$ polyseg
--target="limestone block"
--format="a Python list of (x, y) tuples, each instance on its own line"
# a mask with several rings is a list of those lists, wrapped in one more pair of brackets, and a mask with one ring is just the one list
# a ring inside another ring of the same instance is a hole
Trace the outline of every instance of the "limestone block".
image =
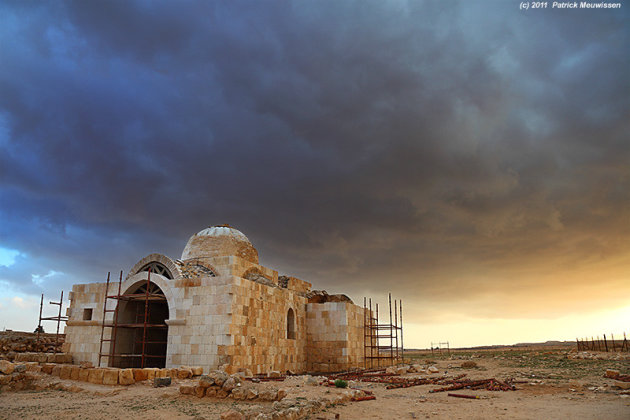
[(177, 372), (177, 378), (180, 379), (187, 379), (192, 377), (192, 370), (189, 368), (179, 368)]
[(27, 365), (27, 370), (28, 372), (37, 373), (42, 371), (42, 366), (36, 363), (29, 365)]
[(238, 387), (231, 390), (231, 392), (230, 397), (236, 400), (245, 400), (247, 397), (247, 390), (242, 387)]
[(78, 380), (84, 382), (88, 382), (89, 374), (89, 373), (91, 369), (89, 368), (80, 368), (79, 372), (79, 376)]
[(42, 365), (42, 372), (51, 375), (52, 373), (52, 371), (55, 365), (50, 363), (47, 363)]
[(170, 370), (166, 369), (156, 369), (155, 377), (158, 378), (164, 378), (169, 376)]
[(216, 395), (217, 398), (225, 398), (229, 395), (226, 391), (222, 389), (218, 389)]
[(156, 377), (159, 370), (158, 368), (145, 368), (143, 369), (147, 376), (148, 381), (149, 380), (153, 380)]
[(104, 371), (106, 369), (100, 368), (91, 368), (93, 369), (89, 369), (88, 380), (88, 382), (96, 384), (101, 384), (103, 383)]
[(194, 393), (195, 389), (195, 387), (190, 385), (181, 385), (179, 389), (180, 393), (186, 395), (190, 395)]
[(203, 374), (203, 367), (198, 366), (190, 368), (192, 369), (192, 375), (195, 376), (199, 376)]
[(204, 375), (199, 378), (199, 386), (201, 386), (205, 388), (209, 388), (211, 386), (215, 384), (215, 382), (213, 378), (207, 375)]
[(59, 377), (60, 375), (61, 370), (61, 366), (56, 364), (55, 364), (53, 368), (52, 369), (51, 375)]
[(205, 388), (201, 386), (195, 386), (194, 389), (194, 396), (195, 394), (198, 398), (202, 398), (205, 394), (206, 388)]
[(120, 369), (116, 368), (106, 368), (108, 369), (103, 369), (103, 378), (102, 383), (105, 385), (117, 385), (118, 383)]
[(71, 366), (71, 370), (70, 379), (77, 381), (79, 380), (79, 376), (81, 368), (79, 367), (81, 366), (73, 366), (75, 365)]
[(135, 383), (134, 374), (134, 370), (132, 369), (121, 369), (119, 373), (119, 376), (118, 381), (120, 385), (130, 385), (134, 383)]
[(224, 383), (228, 378), (229, 377), (226, 372), (220, 371), (212, 371), (209, 376), (213, 379), (216, 385), (221, 386), (224, 384)]
[(148, 379), (148, 375), (145, 369), (139, 368), (135, 368), (133, 369), (132, 369), (135, 382), (139, 382), (144, 381)]
[(220, 419), (223, 420), (244, 420), (245, 416), (241, 413), (232, 409), (221, 414)]
[(229, 393), (230, 392), (235, 388), (238, 384), (237, 380), (233, 377), (230, 377), (223, 383), (222, 388), (222, 389)]
[(72, 370), (72, 366), (68, 365), (61, 365), (60, 371), (59, 375), (60, 379), (70, 379), (71, 377)]
[(206, 397), (216, 397), (218, 388), (213, 386), (206, 389), (205, 394)]

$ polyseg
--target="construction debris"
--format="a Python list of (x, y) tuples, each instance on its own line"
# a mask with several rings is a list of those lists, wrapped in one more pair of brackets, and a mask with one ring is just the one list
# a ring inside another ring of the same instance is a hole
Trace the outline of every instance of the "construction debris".
[(480, 397), (475, 395), (457, 394), (451, 393), (446, 394), (451, 397), (463, 398), (468, 399), (480, 399)]

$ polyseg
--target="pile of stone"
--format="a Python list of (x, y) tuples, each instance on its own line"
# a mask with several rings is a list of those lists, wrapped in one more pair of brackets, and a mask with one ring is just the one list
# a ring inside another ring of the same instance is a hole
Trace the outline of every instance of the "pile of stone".
[(66, 337), (60, 333), (57, 346), (56, 343), (55, 334), (40, 334), (40, 340), (37, 339), (37, 334), (24, 332), (10, 331), (4, 331), (0, 333), (0, 354), (6, 355), (6, 358), (11, 360), (15, 357), (15, 353), (30, 352), (51, 352), (60, 351)]
[(157, 378), (170, 378), (187, 379), (196, 376), (200, 376), (203, 372), (203, 368), (199, 367), (189, 367), (183, 366), (177, 369), (141, 368), (94, 368), (88, 362), (81, 365), (54, 365), (46, 363), (40, 366), (42, 372), (61, 378), (96, 384), (111, 385), (130, 385), (137, 382), (150, 381), (154, 381), (155, 386), (164, 386), (164, 382), (154, 380)]
[(188, 395), (194, 395), (200, 398), (204, 397), (219, 398), (230, 398), (243, 401), (247, 400), (276, 401), (282, 400), (286, 395), (286, 391), (282, 389), (266, 389), (260, 390), (252, 384), (250, 385), (243, 383), (243, 374), (237, 374), (229, 375), (223, 371), (218, 370), (210, 373), (199, 378), (197, 385), (181, 385), (179, 390), (181, 394)]
[(307, 400), (302, 398), (291, 399), (287, 398), (273, 403), (271, 412), (265, 412), (264, 406), (252, 405), (239, 411), (233, 409), (223, 413), (220, 418), (223, 420), (288, 420), (305, 419), (324, 409), (355, 400), (359, 400), (367, 395), (363, 391), (356, 389), (349, 389), (331, 397), (322, 397), (312, 400)]
[(0, 360), (0, 393), (9, 390), (19, 390), (30, 389), (35, 377), (32, 373), (28, 372), (25, 364), (15, 364), (6, 360)]
[(428, 375), (433, 374), (440, 373), (439, 369), (435, 366), (431, 366), (416, 364), (411, 364), (409, 365), (405, 365), (393, 366), (389, 367), (384, 371), (388, 374), (393, 375), (403, 375), (407, 373), (416, 373)]
[(567, 356), (568, 359), (573, 359), (596, 360), (630, 360), (630, 353), (610, 352), (590, 352), (582, 351), (584, 352), (570, 353)]
[(324, 290), (312, 290), (306, 294), (309, 303), (315, 303), (338, 302), (344, 302), (353, 303), (353, 301), (347, 296), (343, 294), (338, 294), (330, 295)]
[(19, 353), (14, 355), (13, 362), (30, 362), (47, 363), (68, 364), (73, 364), (73, 359), (71, 354), (63, 353), (32, 353)]

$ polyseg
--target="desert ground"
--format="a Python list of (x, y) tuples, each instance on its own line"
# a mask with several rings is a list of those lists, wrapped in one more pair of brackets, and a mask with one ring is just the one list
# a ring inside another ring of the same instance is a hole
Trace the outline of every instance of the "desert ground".
[[(605, 377), (607, 370), (619, 371), (621, 375), (630, 375), (630, 353), (577, 353), (574, 348), (563, 346), (555, 348), (530, 346), (521, 348), (457, 351), (439, 354), (417, 351), (406, 354), (407, 365), (416, 367), (419, 372), (401, 374), (398, 378), (451, 378), (463, 375), (471, 380), (495, 378), (501, 381), (511, 381), (516, 390), (498, 391), (459, 389), (450, 393), (477, 396), (476, 400), (448, 396), (449, 392), (429, 392), (442, 386), (430, 384), (387, 390), (387, 384), (349, 380), (349, 390), (325, 385), (329, 381), (324, 377), (302, 375), (288, 376), (284, 380), (258, 383), (244, 380), (241, 386), (262, 389), (283, 389), (288, 395), (281, 401), (238, 401), (231, 398), (222, 399), (181, 394), (180, 389), (197, 385), (198, 379), (175, 379), (169, 387), (154, 388), (149, 380), (126, 386), (108, 386), (68, 380), (38, 372), (32, 389), (18, 391), (4, 389), (0, 394), (0, 419), (188, 419), (253, 418), (368, 419), (542, 419), (630, 419), (630, 383)], [(374, 400), (348, 401), (355, 388), (375, 396)], [(433, 365), (439, 372), (433, 373), (426, 370)]]

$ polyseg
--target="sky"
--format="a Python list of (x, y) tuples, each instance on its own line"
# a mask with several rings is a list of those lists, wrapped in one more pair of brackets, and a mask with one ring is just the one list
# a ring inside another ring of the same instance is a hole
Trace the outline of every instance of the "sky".
[(264, 0), (260, 1), (80, 1), (46, 2), (2, 1), (0, 10), (0, 328), (30, 330), (36, 327), (41, 293), (55, 301), (74, 284), (104, 281), (108, 271), (126, 273), (141, 258), (155, 251), (178, 259), (190, 235), (208, 226), (227, 223), (244, 232), (259, 251), (261, 264), (311, 282), (314, 288), (348, 295), (359, 305), (365, 295), (385, 305), (387, 293), (404, 302), (405, 346), (425, 349), (432, 342), (449, 341), (451, 347), (556, 340), (630, 331), (630, 3), (615, 10), (519, 10), (519, 1)]

